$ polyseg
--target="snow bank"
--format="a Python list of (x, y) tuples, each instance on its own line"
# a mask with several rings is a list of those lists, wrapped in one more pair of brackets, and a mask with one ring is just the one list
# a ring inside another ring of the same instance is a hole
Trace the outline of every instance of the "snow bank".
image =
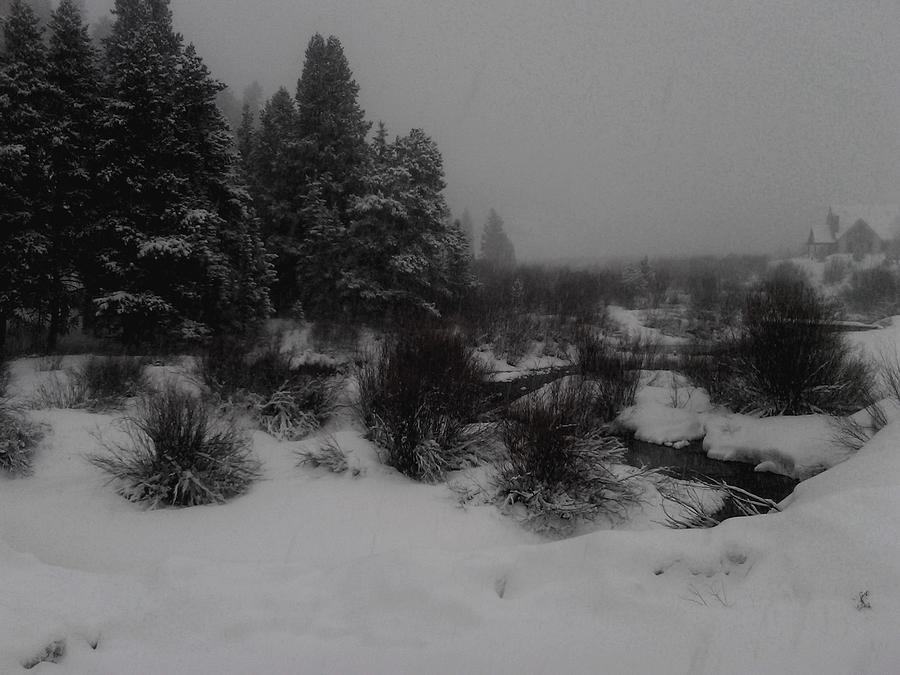
[(663, 334), (659, 329), (644, 326), (641, 318), (641, 310), (627, 309), (613, 304), (606, 307), (607, 318), (618, 325), (621, 332), (629, 337), (642, 339), (665, 345), (670, 344), (684, 344), (688, 339)]
[(705, 420), (705, 437), (702, 445), (710, 458), (755, 463), (757, 471), (769, 471), (804, 480), (842, 462), (852, 453), (835, 438), (837, 430), (831, 418), (823, 415), (788, 416), (759, 419), (743, 415), (731, 414), (723, 416), (708, 416)]
[[(676, 446), (703, 439), (703, 447), (709, 457), (722, 460), (748, 462), (756, 465), (757, 471), (769, 471), (802, 480), (844, 461), (851, 452), (836, 440), (837, 429), (832, 418), (824, 415), (790, 416), (759, 418), (731, 413), (724, 409), (714, 409), (704, 391), (686, 387), (676, 389), (646, 385), (637, 395), (635, 405), (623, 411), (617, 419), (617, 424), (634, 434), (635, 438), (646, 442)], [(886, 406), (890, 417), (897, 415), (896, 406)], [(865, 425), (869, 420), (863, 415), (859, 421)]]

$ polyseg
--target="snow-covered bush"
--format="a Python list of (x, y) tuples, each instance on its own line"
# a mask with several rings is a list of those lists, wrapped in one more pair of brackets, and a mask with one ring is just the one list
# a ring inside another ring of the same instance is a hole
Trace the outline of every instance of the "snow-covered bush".
[(40, 427), (30, 422), (17, 410), (10, 403), (5, 397), (5, 392), (9, 377), (6, 364), (0, 364), (0, 470), (13, 475), (27, 475), (31, 469), (31, 464), (35, 448), (43, 435)]
[(536, 527), (565, 530), (573, 526), (577, 518), (591, 519), (601, 514), (619, 514), (629, 504), (639, 500), (640, 493), (630, 475), (614, 471), (611, 465), (623, 463), (624, 447), (618, 439), (604, 434), (601, 429), (593, 428), (593, 404), (590, 389), (579, 382), (557, 382), (537, 395), (530, 396), (511, 408), (509, 418), (502, 424), (502, 437), (508, 456), (500, 468), (496, 481), (498, 499), (508, 506), (519, 504), (524, 505), (526, 522)]
[(480, 410), (484, 397), (485, 369), (474, 356), (464, 336), (441, 330), (418, 330), (387, 339), (358, 372), (359, 392), (358, 411), (372, 438), (383, 451), (383, 461), (412, 478), (429, 481), (440, 480), (446, 471), (458, 467), (468, 454), (469, 441), (473, 440), (468, 427)]
[[(298, 466), (310, 466), (314, 468), (322, 467), (333, 473), (340, 474), (351, 469), (347, 459), (347, 454), (334, 438), (328, 438), (321, 446), (310, 450), (302, 450), (297, 452)], [(359, 476), (362, 472), (358, 466), (354, 466), (351, 472), (353, 476)]]
[(30, 422), (19, 413), (13, 410), (6, 404), (0, 401), (0, 469), (12, 475), (26, 475), (30, 473), (32, 460), (35, 448), (42, 435), (40, 427)]
[(71, 369), (60, 375), (53, 375), (48, 381), (37, 388), (33, 402), (37, 407), (48, 408), (85, 408), (98, 409), (119, 407), (126, 399), (139, 395), (147, 386), (144, 370), (147, 360), (141, 357), (123, 356), (110, 357), (100, 356), (91, 356), (81, 366)]
[(222, 502), (231, 497), (243, 493), (260, 474), (260, 464), (251, 455), (251, 443), (229, 417), (214, 418), (203, 400), (170, 384), (165, 389), (147, 394), (140, 402), (136, 414), (122, 419), (125, 442), (105, 442), (106, 453), (88, 456), (90, 461), (108, 474), (117, 484), (119, 493), (131, 501), (146, 503), (151, 508), (166, 506), (188, 506)]
[(334, 409), (337, 387), (333, 377), (338, 373), (336, 367), (323, 363), (293, 364), (291, 353), (280, 350), (277, 341), (273, 341), (260, 350), (254, 350), (252, 346), (241, 341), (220, 339), (212, 343), (208, 351), (199, 360), (199, 375), (211, 392), (221, 400), (246, 407), (262, 429), (282, 440), (297, 440), (319, 427)]

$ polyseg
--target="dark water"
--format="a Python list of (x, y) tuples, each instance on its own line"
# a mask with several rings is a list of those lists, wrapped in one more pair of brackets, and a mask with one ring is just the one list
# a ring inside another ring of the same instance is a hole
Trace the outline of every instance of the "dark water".
[(681, 449), (631, 439), (627, 442), (628, 450), (626, 457), (628, 463), (634, 466), (645, 466), (657, 468), (666, 468), (668, 473), (676, 478), (693, 479), (705, 477), (721, 480), (765, 498), (778, 502), (791, 494), (798, 481), (792, 478), (768, 472), (755, 472), (753, 464), (741, 462), (723, 461), (709, 458), (703, 450), (700, 442), (695, 442)]

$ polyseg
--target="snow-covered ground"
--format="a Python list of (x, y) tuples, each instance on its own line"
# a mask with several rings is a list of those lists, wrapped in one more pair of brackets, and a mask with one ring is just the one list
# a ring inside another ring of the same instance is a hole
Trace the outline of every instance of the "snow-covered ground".
[[(460, 505), (459, 495), (445, 485), (421, 486), (378, 464), (374, 449), (346, 419), (328, 430), (361, 471), (358, 477), (295, 466), (300, 443), (280, 443), (260, 431), (254, 434), (255, 453), (264, 463), (265, 477), (245, 495), (223, 505), (147, 512), (121, 499), (83, 455), (98, 448), (96, 433), (114, 433), (113, 416), (51, 409), (30, 414), (49, 429), (29, 478), (0, 480), (0, 673), (14, 673), (54, 641), (65, 640), (66, 652), (58, 664), (41, 663), (32, 672), (99, 673), (688, 673), (896, 673), (900, 667), (900, 434), (900, 422), (887, 427), (855, 455), (800, 484), (778, 514), (729, 520), (712, 530), (667, 530), (645, 522), (603, 529), (562, 541), (549, 541), (524, 530), (491, 505)], [(640, 399), (648, 426), (672, 442), (702, 432), (713, 448), (776, 445), (785, 438), (821, 449), (816, 424), (804, 419), (767, 424), (715, 412), (703, 395), (664, 372), (648, 374)], [(36, 373), (34, 361), (15, 362), (13, 388), (22, 396), (48, 373)]]

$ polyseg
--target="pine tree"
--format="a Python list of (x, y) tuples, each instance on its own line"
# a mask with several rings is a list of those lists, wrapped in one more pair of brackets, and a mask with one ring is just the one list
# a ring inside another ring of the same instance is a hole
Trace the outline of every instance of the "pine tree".
[(503, 221), (494, 209), (491, 209), (483, 231), (481, 242), (481, 259), (490, 266), (496, 269), (501, 269), (514, 267), (516, 263), (514, 247), (504, 230), (504, 225)]
[(0, 56), (0, 258), (3, 262), (0, 266), (0, 350), (5, 344), (7, 322), (15, 312), (38, 309), (45, 272), (43, 262), (48, 246), (46, 194), (48, 156), (53, 130), (47, 125), (46, 112), (51, 91), (47, 78), (46, 53), (38, 20), (31, 8), (20, 0), (13, 0), (8, 16), (3, 26), (4, 48)]
[(255, 119), (259, 115), (263, 98), (263, 90), (258, 81), (255, 80), (243, 90), (241, 104), (249, 108), (251, 114)]
[(459, 222), (459, 226), (467, 242), (469, 257), (475, 258), (474, 227), (472, 219), (468, 209), (464, 209)]
[(298, 152), (297, 129), (297, 114), (293, 98), (283, 86), (268, 101), (261, 112), (259, 128), (254, 135), (248, 162), (248, 175), (255, 206), (260, 217), (267, 247), (274, 257), (277, 276), (273, 289), (273, 299), (277, 308), (286, 310), (297, 297), (296, 267), (303, 214), (309, 207), (304, 201), (304, 194), (309, 191), (303, 183)]
[(231, 134), (214, 100), (223, 86), (214, 80), (194, 49), (173, 32), (168, 0), (116, 0), (113, 33), (106, 42), (106, 84), (109, 101), (101, 146), (104, 151), (103, 187), (110, 198), (104, 205), (105, 215), (96, 232), (99, 274), (91, 281), (98, 318), (128, 341), (147, 336), (151, 327), (163, 334), (187, 338), (198, 337), (217, 329), (240, 330), (255, 325), (269, 310), (267, 289), (270, 273), (246, 192), (237, 181)]
[(245, 103), (242, 108), (241, 121), (236, 132), (236, 147), (240, 160), (241, 167), (245, 174), (249, 176), (251, 157), (255, 141), (254, 137), (255, 129), (255, 117), (249, 105)]
[(49, 268), (47, 293), (49, 320), (47, 347), (53, 351), (58, 337), (66, 328), (70, 308), (76, 304), (81, 286), (77, 263), (82, 260), (82, 236), (93, 216), (92, 207), (95, 199), (92, 162), (96, 143), (95, 126), (100, 103), (95, 51), (75, 0), (63, 0), (50, 20), (50, 37), (48, 55), (48, 79), (53, 88), (48, 117), (54, 131), (50, 160), (48, 191), (50, 215), (47, 263)]
[(451, 222), (443, 194), (445, 186), (442, 159), (435, 142), (420, 130), (416, 129), (386, 146), (375, 137), (372, 166), (366, 181), (366, 194), (355, 199), (350, 209), (351, 221), (348, 229), (338, 288), (345, 305), (360, 311), (400, 315), (410, 313), (437, 315), (443, 307), (457, 299), (469, 282), (464, 236)]
[(304, 152), (304, 177), (307, 184), (318, 183), (321, 194), (329, 207), (344, 211), (351, 197), (359, 192), (368, 152), (366, 136), (371, 126), (364, 118), (364, 113), (358, 104), (359, 85), (354, 80), (340, 41), (332, 35), (326, 40), (318, 33), (311, 38), (306, 51), (304, 65), (297, 86), (298, 135)]

